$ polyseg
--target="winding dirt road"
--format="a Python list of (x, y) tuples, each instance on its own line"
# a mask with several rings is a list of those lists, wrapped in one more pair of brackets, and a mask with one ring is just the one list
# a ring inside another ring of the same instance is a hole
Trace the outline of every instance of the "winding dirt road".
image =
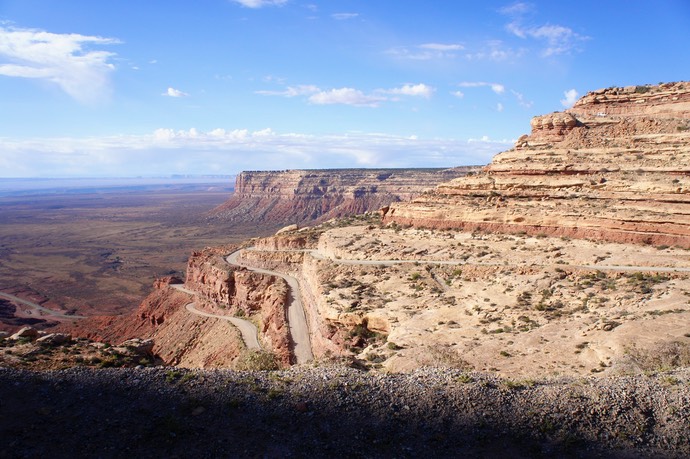
[[(260, 350), (261, 348), (258, 338), (258, 331), (256, 326), (249, 321), (235, 317), (219, 315), (197, 310), (193, 302), (186, 305), (186, 310), (194, 314), (205, 317), (226, 320), (233, 324), (240, 332), (243, 340), (247, 348)], [(171, 284), (170, 286), (178, 290), (193, 296), (198, 295), (195, 291), (185, 288), (183, 284)]]
[(297, 279), (291, 276), (274, 271), (253, 267), (239, 261), (239, 256), (242, 250), (238, 250), (227, 256), (226, 260), (229, 264), (246, 268), (251, 271), (263, 274), (271, 275), (282, 278), (287, 282), (290, 289), (288, 311), (288, 322), (291, 336), (294, 346), (294, 353), (297, 363), (304, 363), (313, 360), (313, 355), (311, 347), (309, 331), (303, 306), (301, 299), (300, 288)]
[(0, 292), (0, 296), (8, 300), (19, 303), (37, 310), (43, 313), (43, 317), (48, 316), (63, 319), (81, 319), (86, 318), (86, 316), (65, 314), (44, 307), (38, 304), (18, 297), (13, 295), (2, 292)]
[[(309, 249), (311, 250), (295, 250), (301, 252), (308, 253), (313, 257), (317, 259), (329, 261), (336, 264), (351, 265), (390, 266), (401, 264), (429, 264), (459, 266), (467, 265), (484, 266), (493, 266), (506, 267), (507, 265), (500, 263), (477, 262), (469, 263), (465, 261), (449, 260), (368, 260), (346, 259), (335, 259), (324, 255), (317, 250)], [(545, 268), (553, 266), (564, 268), (590, 270), (610, 271), (617, 272), (649, 272), (670, 273), (674, 272), (685, 273), (690, 272), (690, 267), (637, 266), (613, 265), (573, 265), (560, 264), (556, 265), (529, 265), (532, 266)], [(287, 252), (296, 251), (294, 250), (281, 250)]]

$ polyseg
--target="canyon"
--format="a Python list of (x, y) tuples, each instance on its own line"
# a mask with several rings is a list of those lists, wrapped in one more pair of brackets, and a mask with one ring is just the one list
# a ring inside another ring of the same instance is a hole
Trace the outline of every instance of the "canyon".
[[(690, 83), (605, 89), (588, 93), (569, 110), (532, 119), (532, 131), (486, 167), (424, 172), (428, 179), (380, 171), (292, 171), (239, 174), (235, 195), (213, 213), (239, 219), (239, 210), (254, 208), (253, 221), (310, 218), (310, 226), (291, 225), (271, 236), (251, 239), (237, 245), (208, 247), (191, 253), (184, 280), (168, 276), (156, 282), (155, 289), (134, 314), (117, 317), (94, 317), (64, 326), (77, 336), (116, 342), (135, 337), (154, 339), (154, 352), (168, 364), (195, 367), (232, 366), (254, 352), (231, 323), (218, 317), (236, 317), (255, 324), (261, 349), (283, 367), (297, 362), (287, 309), (290, 298), (300, 297), (309, 328), (311, 351), (315, 360), (342, 361), (363, 367), (398, 372), (426, 366), (448, 366), (493, 372), (510, 377), (538, 377), (548, 375), (613, 374), (642, 368), (655, 358), (668, 360), (667, 349), (687, 350), (690, 284), (687, 192), (687, 157), (690, 152)], [(411, 184), (399, 189), (395, 202), (376, 201), (373, 195), (392, 196), (384, 186), (399, 187), (402, 180)], [(312, 207), (332, 189), (337, 191), (333, 200), (324, 199), (321, 214)], [(346, 209), (363, 214), (339, 218), (327, 218)], [(449, 179), (422, 192), (434, 176)], [(186, 306), (191, 304), (206, 317), (192, 314)], [(385, 204), (379, 213), (370, 211), (371, 205)], [(286, 283), (287, 275), (299, 281), (294, 287)], [(225, 259), (236, 251), (235, 262)]]
[[(357, 180), (343, 171), (292, 171), (239, 174), (235, 196), (205, 216), (209, 221), (243, 219), (265, 227), (288, 225), (272, 234), (192, 251), (184, 276), (159, 276), (149, 295), (132, 314), (92, 316), (53, 327), (62, 336), (76, 337), (69, 350), (0, 335), (0, 347), (5, 348), (0, 377), (26, 384), (4, 385), (13, 424), (61, 425), (54, 409), (37, 420), (25, 414), (38, 386), (41, 394), (66, 387), (96, 404), (105, 396), (111, 413), (135, 399), (142, 412), (159, 413), (158, 399), (168, 397), (163, 418), (152, 416), (154, 427), (116, 428), (135, 439), (143, 428), (183, 444), (192, 434), (178, 427), (197, 420), (194, 435), (214, 429), (238, 433), (232, 444), (243, 444), (233, 452), (267, 454), (265, 437), (280, 438), (299, 454), (312, 454), (314, 439), (328, 438), (323, 455), (345, 450), (361, 455), (361, 438), (383, 455), (451, 455), (463, 449), (477, 455), (559, 456), (686, 457), (689, 451), (688, 368), (690, 364), (690, 243), (689, 224), (690, 82), (596, 90), (584, 96), (569, 110), (533, 118), (530, 132), (485, 167), (430, 172), (428, 183), (404, 175), (413, 185), (396, 191), (373, 183), (389, 181), (380, 171), (357, 172)], [(43, 360), (59, 354), (128, 367), (118, 371), (77, 368), (35, 376)], [(146, 359), (122, 358), (104, 344), (146, 343)], [(297, 337), (291, 306), (298, 298), (309, 339)], [(29, 452), (34, 439), (18, 435), (16, 445)], [(341, 440), (356, 431), (359, 442)], [(178, 368), (141, 368), (158, 363)], [(249, 326), (255, 338), (235, 326)], [(297, 349), (308, 341), (308, 355)]]
[[(645, 368), (653, 361), (673, 360), (669, 348), (687, 352), (690, 284), (687, 161), (690, 150), (690, 83), (604, 89), (587, 94), (568, 111), (533, 118), (531, 133), (518, 139), (514, 148), (500, 154), (485, 168), (468, 170), (408, 200), (386, 203), (380, 212), (364, 212), (361, 216), (327, 219), (330, 213), (310, 214), (311, 226), (293, 225), (270, 237), (256, 238), (231, 248), (209, 248), (191, 255), (185, 286), (206, 300), (205, 310), (244, 317), (256, 323), (263, 347), (285, 365), (295, 362), (285, 310), (289, 294), (302, 295), (315, 360), (347, 361), (359, 366), (397, 372), (428, 366), (448, 366), (493, 372), (510, 377), (539, 377), (547, 375), (615, 374)], [(309, 171), (239, 174), (236, 192), (225, 211), (258, 205), (255, 220), (285, 216), (291, 204), (299, 203), (289, 222), (305, 214), (327, 189), (304, 184), (320, 182), (323, 177)], [(245, 265), (287, 274), (299, 280), (298, 292), (293, 292), (280, 277), (249, 271)], [(233, 359), (238, 360), (244, 344), (236, 333), (222, 338), (232, 341)], [(229, 265), (223, 257), (238, 248), (240, 266)], [(322, 203), (336, 213), (346, 209), (327, 199)], [(165, 337), (157, 345), (163, 355), (169, 355)], [(207, 366), (228, 365), (226, 361), (205, 360)], [(372, 171), (368, 178), (381, 181), (379, 171)], [(202, 339), (212, 341), (211, 330)], [(154, 326), (145, 337), (154, 337)]]

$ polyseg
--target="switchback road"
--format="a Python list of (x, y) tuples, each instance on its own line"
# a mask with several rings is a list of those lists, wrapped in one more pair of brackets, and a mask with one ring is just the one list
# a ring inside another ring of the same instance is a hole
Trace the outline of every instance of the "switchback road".
[(294, 346), (294, 353), (297, 363), (304, 363), (313, 359), (313, 355), (310, 342), (309, 331), (303, 306), (301, 299), (300, 288), (297, 279), (291, 276), (274, 271), (253, 267), (239, 261), (240, 250), (232, 253), (226, 257), (226, 261), (230, 264), (237, 266), (244, 267), (251, 271), (263, 274), (271, 275), (282, 278), (287, 282), (290, 289), (288, 311), (288, 321), (290, 332)]

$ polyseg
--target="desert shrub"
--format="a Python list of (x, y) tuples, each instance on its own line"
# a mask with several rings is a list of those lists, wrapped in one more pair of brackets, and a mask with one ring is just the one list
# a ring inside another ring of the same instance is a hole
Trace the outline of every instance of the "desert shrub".
[(467, 370), (472, 369), (472, 366), (465, 360), (461, 356), (458, 352), (451, 348), (439, 344), (428, 347), (428, 353), (433, 362), (432, 366), (451, 368), (457, 368)]
[(235, 363), (235, 369), (242, 371), (264, 371), (279, 370), (279, 365), (278, 360), (275, 354), (271, 352), (262, 350), (248, 350), (241, 354)]
[(640, 349), (634, 345), (626, 350), (626, 356), (632, 364), (641, 370), (646, 371), (660, 371), (681, 367), (686, 367), (690, 366), (690, 345), (676, 341), (659, 343), (655, 347), (648, 349)]

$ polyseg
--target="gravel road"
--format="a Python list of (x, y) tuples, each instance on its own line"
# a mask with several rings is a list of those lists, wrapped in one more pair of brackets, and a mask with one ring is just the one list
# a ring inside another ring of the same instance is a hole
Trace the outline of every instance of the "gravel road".
[(288, 322), (291, 336), (294, 346), (294, 352), (295, 358), (298, 364), (308, 362), (313, 360), (313, 355), (310, 342), (309, 330), (304, 310), (301, 299), (300, 288), (297, 279), (289, 275), (274, 271), (253, 267), (245, 263), (239, 262), (240, 249), (226, 257), (226, 261), (230, 264), (243, 267), (255, 272), (283, 278), (288, 284), (290, 288), (290, 296), (288, 308)]

